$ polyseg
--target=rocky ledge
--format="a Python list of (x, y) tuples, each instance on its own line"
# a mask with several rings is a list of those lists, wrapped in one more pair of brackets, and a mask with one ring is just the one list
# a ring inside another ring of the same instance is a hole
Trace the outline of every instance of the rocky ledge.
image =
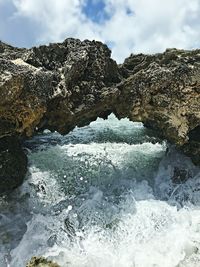
[[(76, 39), (67, 39), (62, 43), (58, 43), (27, 49), (14, 48), (0, 41), (0, 145), (0, 155), (2, 164), (0, 170), (0, 192), (4, 192), (21, 184), (26, 170), (27, 159), (20, 145), (20, 140), (30, 137), (39, 131), (46, 129), (66, 134), (76, 126), (84, 126), (99, 117), (106, 118), (112, 111), (118, 118), (127, 117), (133, 121), (141, 121), (148, 127), (154, 129), (164, 138), (175, 144), (191, 157), (196, 164), (200, 164), (200, 50), (189, 51), (173, 49), (168, 49), (164, 53), (152, 55), (137, 54), (126, 59), (122, 65), (117, 65), (115, 61), (111, 59), (111, 52), (108, 47), (100, 42), (86, 40), (82, 42)], [(7, 168), (11, 166), (11, 160), (7, 160), (8, 154), (3, 152), (8, 151), (10, 155), (22, 155), (17, 159), (13, 157), (15, 161), (11, 172), (6, 173)], [(13, 142), (17, 145), (12, 149)]]
[(155, 130), (158, 134), (183, 150), (186, 154), (190, 156), (195, 164), (200, 164), (200, 49), (191, 51), (172, 49), (168, 49), (163, 53), (152, 55), (132, 55), (126, 59), (123, 65), (119, 66), (120, 72), (123, 76), (122, 82), (116, 86), (121, 93), (117, 100), (116, 113), (119, 117), (128, 117), (133, 121), (141, 121), (147, 126)]

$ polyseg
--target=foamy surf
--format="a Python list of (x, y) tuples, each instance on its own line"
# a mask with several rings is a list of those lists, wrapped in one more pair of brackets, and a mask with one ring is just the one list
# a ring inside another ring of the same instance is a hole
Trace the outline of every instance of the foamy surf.
[[(36, 137), (36, 141), (29, 142), (29, 174), (22, 187), (9, 198), (1, 199), (2, 213), (0, 219), (1, 226), (0, 262), (2, 267), (22, 267), (34, 255), (44, 255), (54, 260), (64, 267), (166, 267), (199, 267), (200, 259), (200, 170), (193, 165), (189, 159), (172, 148), (166, 151), (167, 144), (154, 137), (139, 123), (132, 123), (127, 120), (118, 121), (113, 115), (106, 121), (99, 119), (85, 128), (77, 128), (65, 137), (49, 133)], [(173, 183), (172, 178), (175, 167), (186, 168), (190, 178), (180, 184)]]

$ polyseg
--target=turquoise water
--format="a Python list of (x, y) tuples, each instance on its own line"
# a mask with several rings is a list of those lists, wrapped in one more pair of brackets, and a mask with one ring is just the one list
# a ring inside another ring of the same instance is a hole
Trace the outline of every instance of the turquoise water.
[[(84, 267), (200, 267), (200, 170), (192, 164), (189, 159), (157, 137), (140, 123), (132, 123), (128, 119), (118, 120), (111, 114), (107, 120), (99, 119), (86, 127), (76, 129), (67, 135), (63, 137), (56, 133), (45, 132), (26, 143), (26, 147), (29, 159), (29, 172), (23, 185), (11, 195), (0, 199), (0, 267), (23, 267), (28, 260), (34, 255), (43, 255), (58, 262), (61, 266)], [(181, 184), (172, 183), (172, 178), (176, 167), (185, 170), (189, 179)]]

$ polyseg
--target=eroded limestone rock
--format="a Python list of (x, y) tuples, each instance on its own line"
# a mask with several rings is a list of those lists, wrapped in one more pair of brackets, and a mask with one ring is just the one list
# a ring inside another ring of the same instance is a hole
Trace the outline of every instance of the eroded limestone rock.
[(25, 266), (28, 267), (60, 267), (59, 265), (53, 262), (48, 260), (43, 257), (32, 257), (31, 261)]
[(140, 121), (155, 130), (162, 136), (182, 149), (196, 164), (200, 164), (200, 50), (188, 51), (184, 50), (170, 49), (163, 53), (152, 55), (131, 55), (122, 65), (118, 66), (115, 61), (111, 59), (111, 52), (106, 45), (99, 42), (86, 40), (82, 42), (76, 39), (67, 39), (62, 43), (58, 43), (27, 49), (15, 48), (0, 42), (0, 138), (7, 136), (21, 137), (25, 138), (30, 137), (38, 131), (45, 129), (55, 130), (63, 134), (67, 133), (76, 126), (84, 126), (99, 117), (105, 118), (113, 111), (119, 118), (126, 117), (133, 121)]
[[(19, 49), (0, 42), (0, 143), (3, 137), (12, 135), (12, 136), (25, 138), (30, 137), (36, 132), (45, 129), (56, 130), (63, 134), (67, 133), (76, 126), (82, 126), (88, 124), (99, 116), (105, 117), (112, 111), (115, 100), (119, 94), (119, 90), (112, 86), (121, 80), (116, 62), (109, 57), (111, 53), (107, 46), (99, 42), (86, 40), (82, 42), (76, 39), (67, 39), (63, 43), (51, 44), (48, 46), (42, 46), (29, 49)], [(16, 177), (16, 184), (20, 185), (24, 166), (19, 177)], [(0, 182), (0, 192), (6, 189)], [(8, 180), (7, 174), (1, 181)], [(13, 188), (13, 186), (9, 186), (8, 189)], [(6, 168), (2, 173), (6, 173)], [(18, 156), (16, 153), (13, 158)], [(3, 167), (7, 168), (5, 163)], [(17, 166), (20, 168), (21, 164)]]
[(124, 63), (121, 67), (121, 72), (124, 78), (122, 82), (117, 87), (121, 92), (116, 109), (118, 117), (128, 117), (133, 121), (142, 121), (148, 127), (150, 127), (157, 131), (160, 135), (183, 149), (187, 154), (191, 156), (196, 163), (200, 163), (200, 103), (200, 50), (189, 51), (173, 49), (168, 49), (163, 54), (147, 55), (140, 54), (138, 55), (132, 55), (126, 59)]
[(35, 47), (31, 49), (19, 49), (0, 43), (0, 137), (9, 134), (32, 136), (35, 131), (46, 128), (52, 130), (56, 130), (62, 133), (67, 133), (77, 125), (81, 126), (87, 124), (99, 116), (106, 116), (108, 112), (113, 110), (113, 104), (119, 93), (118, 89), (111, 87), (120, 81), (117, 64), (110, 57), (111, 52), (106, 46), (99, 42), (86, 40), (82, 42), (75, 39), (66, 39), (63, 43), (51, 44), (48, 46)]

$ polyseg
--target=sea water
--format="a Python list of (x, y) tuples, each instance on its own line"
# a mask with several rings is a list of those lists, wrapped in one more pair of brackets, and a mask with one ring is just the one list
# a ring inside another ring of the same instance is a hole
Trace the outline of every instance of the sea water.
[[(192, 164), (191, 160), (159, 138), (152, 131), (148, 130), (140, 123), (134, 123), (126, 119), (118, 120), (114, 115), (110, 115), (108, 120), (98, 119), (88, 126), (76, 129), (64, 137), (56, 133), (45, 132), (26, 142), (25, 146), (29, 160), (29, 171), (23, 185), (8, 196), (0, 197), (0, 267), (24, 267), (32, 256), (44, 256), (57, 262), (63, 267), (200, 267), (200, 169)], [(176, 168), (185, 171), (187, 180), (177, 182), (173, 179)]]

